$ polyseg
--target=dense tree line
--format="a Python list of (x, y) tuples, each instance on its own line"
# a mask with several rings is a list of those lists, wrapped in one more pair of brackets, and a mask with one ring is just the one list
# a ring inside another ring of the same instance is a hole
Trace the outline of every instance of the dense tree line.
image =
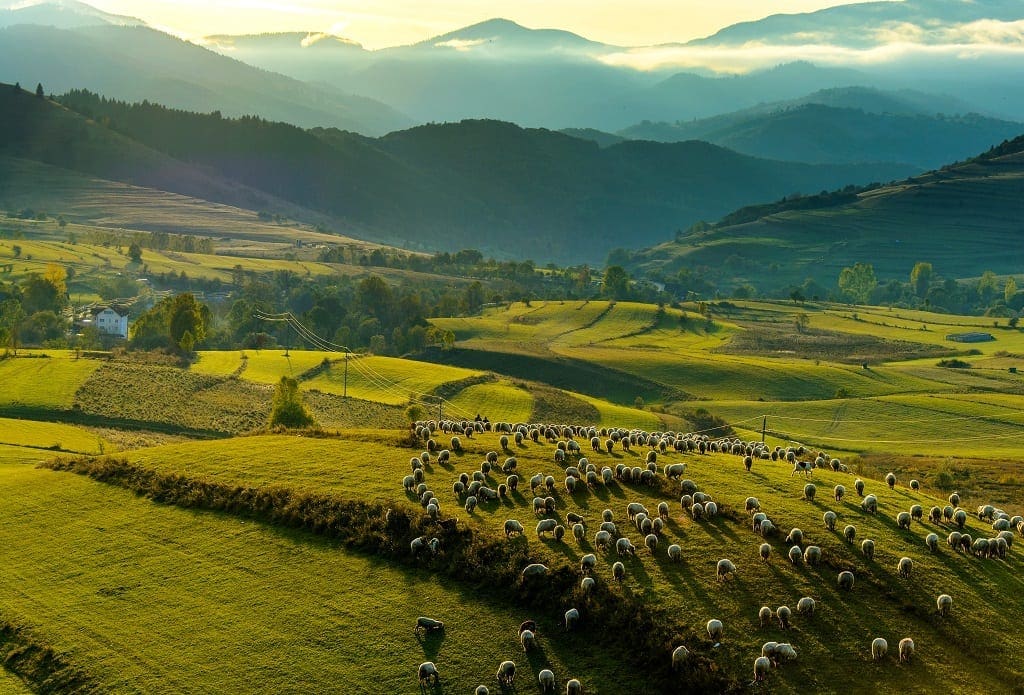
[(0, 344), (7, 350), (16, 351), (21, 345), (64, 345), (68, 323), (63, 313), (68, 304), (67, 282), (67, 272), (61, 265), (48, 264), (43, 273), (31, 273), (19, 283), (0, 283)]

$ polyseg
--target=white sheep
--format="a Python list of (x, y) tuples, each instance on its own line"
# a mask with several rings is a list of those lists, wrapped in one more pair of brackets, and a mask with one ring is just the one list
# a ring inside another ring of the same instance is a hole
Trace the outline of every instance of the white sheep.
[(683, 667), (689, 656), (689, 650), (684, 646), (680, 645), (674, 649), (671, 655), (671, 664), (673, 669), (677, 670)]
[(854, 574), (850, 571), (843, 571), (838, 574), (838, 584), (840, 588), (848, 591), (853, 589), (855, 581)]
[(885, 481), (891, 489), (893, 489), (897, 481), (895, 474), (892, 472), (888, 472), (885, 477)]
[(809, 483), (805, 485), (803, 492), (803, 499), (807, 501), (813, 501), (816, 494), (816, 487), (813, 483)]
[(856, 530), (855, 526), (851, 525), (847, 525), (844, 529), (844, 536), (847, 541), (852, 543), (854, 541), (856, 534)]
[(474, 691), (474, 695), (490, 695), (490, 691), (488, 687), (484, 685), (479, 685)]
[(532, 578), (546, 576), (548, 572), (547, 566), (539, 563), (528, 564), (522, 571), (521, 576), (522, 580), (525, 581)]
[(516, 673), (516, 666), (514, 662), (509, 660), (505, 660), (499, 665), (496, 676), (499, 683), (503, 686), (512, 688)]
[(900, 577), (906, 579), (910, 577), (913, 567), (913, 562), (910, 557), (903, 556), (898, 562), (898, 573)]
[(580, 587), (582, 592), (585, 594), (590, 594), (593, 590), (596, 584), (595, 578), (587, 576), (582, 579)]
[(754, 664), (754, 682), (764, 682), (766, 679), (771, 667), (771, 662), (769, 658), (764, 656), (760, 656), (755, 659)]
[(759, 610), (758, 614), (760, 625), (762, 628), (767, 626), (771, 620), (773, 613), (770, 607), (766, 606), (762, 606)]
[(913, 640), (909, 638), (903, 638), (898, 644), (899, 663), (903, 663), (905, 662), (909, 663), (914, 653), (915, 647)]
[(925, 539), (925, 543), (932, 553), (938, 551), (939, 538), (937, 534), (933, 533), (929, 533)]
[(535, 633), (529, 629), (525, 629), (520, 632), (520, 639), (524, 652), (528, 652), (535, 647)]
[(536, 525), (536, 533), (539, 539), (545, 533), (553, 534), (558, 525), (557, 520), (553, 519), (543, 519)]
[(726, 581), (730, 575), (735, 575), (736, 568), (733, 562), (728, 559), (721, 559), (717, 562), (716, 571), (716, 577), (718, 581)]
[(888, 646), (886, 639), (878, 637), (874, 639), (871, 644), (871, 654), (873, 660), (881, 660), (886, 655)]
[(631, 555), (635, 555), (635, 548), (627, 537), (621, 537), (616, 542), (616, 551), (619, 556)]
[(877, 513), (877, 499), (875, 495), (869, 494), (862, 500), (861, 507), (864, 512), (873, 514)]
[(910, 513), (904, 511), (898, 513), (896, 519), (898, 528), (905, 530), (910, 530), (912, 518)]
[(681, 546), (677, 544), (673, 544), (668, 547), (667, 552), (669, 559), (675, 561), (681, 561), (682, 557)]
[(811, 616), (814, 613), (816, 606), (814, 599), (810, 597), (802, 597), (797, 604), (797, 611), (803, 615)]
[(710, 639), (716, 642), (720, 642), (722, 638), (724, 629), (723, 623), (717, 619), (712, 619), (707, 622), (706, 626)]
[(837, 502), (841, 502), (842, 499), (845, 494), (845, 487), (840, 484), (835, 486), (833, 491), (834, 497)]
[(770, 557), (771, 551), (771, 545), (767, 543), (762, 543), (759, 547), (759, 552), (760, 558), (762, 562), (768, 562)]
[(566, 695), (582, 695), (583, 691), (581, 682), (577, 679), (573, 678), (566, 682)]
[(564, 613), (564, 624), (567, 631), (574, 629), (580, 618), (579, 610), (575, 608), (571, 608)]
[(439, 684), (439, 673), (434, 663), (429, 661), (421, 663), (418, 669), (418, 676), (421, 686), (429, 685), (432, 679), (435, 686)]
[(776, 616), (779, 621), (781, 629), (788, 629), (792, 613), (788, 606), (779, 606), (776, 610)]
[(953, 601), (951, 596), (947, 594), (940, 594), (937, 599), (937, 606), (939, 614), (944, 617), (948, 615), (951, 609)]
[(803, 553), (801, 549), (798, 545), (793, 545), (790, 549), (788, 553), (788, 557), (793, 565), (798, 566), (803, 563)]
[(543, 669), (538, 675), (538, 682), (543, 693), (554, 693), (556, 685), (554, 673), (548, 669)]
[(506, 537), (510, 537), (513, 535), (522, 535), (524, 532), (524, 528), (521, 522), (514, 519), (509, 519), (504, 522), (504, 530)]
[(612, 569), (613, 579), (621, 582), (625, 577), (625, 567), (622, 562), (617, 561), (613, 564)]

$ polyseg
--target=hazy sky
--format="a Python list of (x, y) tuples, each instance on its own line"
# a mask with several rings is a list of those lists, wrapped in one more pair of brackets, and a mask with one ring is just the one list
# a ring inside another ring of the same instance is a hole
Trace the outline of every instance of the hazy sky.
[(563, 28), (603, 42), (621, 45), (646, 45), (687, 40), (707, 35), (734, 22), (757, 19), (770, 14), (808, 11), (849, 3), (854, 0), (417, 0), (85, 0), (90, 4), (109, 12), (138, 17), (159, 28), (187, 37), (224, 33), (236, 34), (281, 31), (328, 31), (353, 39), (370, 49), (412, 43), (492, 17), (505, 17), (532, 28)]

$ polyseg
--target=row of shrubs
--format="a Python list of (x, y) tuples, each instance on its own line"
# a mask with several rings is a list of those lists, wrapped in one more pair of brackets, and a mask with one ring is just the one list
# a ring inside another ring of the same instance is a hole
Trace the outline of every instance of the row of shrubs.
[[(735, 691), (740, 685), (720, 670), (714, 662), (699, 653), (703, 639), (683, 627), (667, 610), (650, 607), (627, 589), (615, 590), (601, 582), (587, 598), (581, 593), (578, 570), (565, 564), (553, 568), (543, 580), (524, 585), (520, 576), (521, 568), (539, 560), (531, 555), (525, 539), (510, 540), (486, 536), (453, 519), (432, 519), (415, 508), (346, 500), (330, 495), (293, 491), (286, 488), (233, 486), (213, 481), (142, 469), (121, 458), (59, 458), (45, 465), (54, 470), (75, 472), (102, 482), (121, 486), (160, 503), (226, 512), (270, 524), (300, 529), (341, 541), (346, 547), (404, 564), (422, 566), (450, 578), (501, 592), (514, 605), (528, 606), (557, 615), (569, 607), (576, 607), (589, 630), (621, 644), (624, 661), (644, 675), (646, 690), (667, 693)], [(414, 559), (409, 553), (410, 542), (418, 536), (437, 537), (441, 543), (440, 553), (429, 558)], [(672, 672), (670, 654), (684, 638), (693, 653), (684, 672)]]
[(90, 678), (51, 647), (42, 643), (25, 628), (14, 624), (4, 619), (0, 619), (0, 661), (5, 669), (17, 675), (36, 693), (88, 693), (99, 692), (99, 688)]

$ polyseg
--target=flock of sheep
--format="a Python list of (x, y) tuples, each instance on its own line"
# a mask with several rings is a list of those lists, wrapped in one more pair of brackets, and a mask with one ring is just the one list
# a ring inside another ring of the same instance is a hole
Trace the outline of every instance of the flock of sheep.
[[(505, 460), (495, 451), (488, 452), (477, 471), (461, 474), (452, 484), (452, 491), (466, 511), (472, 514), (478, 504), (500, 501), (527, 484), (534, 496), (532, 508), (537, 519), (535, 535), (563, 541), (568, 531), (579, 545), (588, 537), (585, 518), (567, 512), (564, 526), (557, 516), (554, 476), (539, 474), (520, 480), (517, 459), (508, 446), (529, 440), (554, 444), (554, 461), (565, 469), (561, 484), (570, 496), (579, 490), (617, 482), (654, 486), (669, 480), (679, 485), (681, 510), (696, 521), (712, 519), (720, 512), (718, 504), (686, 476), (687, 464), (679, 462), (658, 466), (659, 456), (671, 452), (735, 454), (749, 472), (756, 460), (786, 461), (793, 465), (793, 473), (812, 477), (815, 467), (850, 473), (842, 462), (821, 452), (806, 460), (809, 453), (803, 446), (785, 448), (731, 438), (714, 439), (702, 434), (554, 425), (436, 421), (423, 421), (414, 424), (414, 432), (426, 445), (426, 451), (410, 460), (412, 472), (402, 480), (404, 489), (417, 497), (430, 516), (438, 517), (441, 503), (425, 482), (424, 466), (431, 462), (450, 463), (451, 451), (462, 451), (460, 437), (492, 430), (499, 432)], [(995, 537), (975, 539), (963, 532), (968, 512), (959, 508), (960, 496), (953, 492), (944, 508), (931, 507), (928, 522), (957, 525), (946, 539), (952, 550), (989, 558), (1004, 558), (1013, 542), (1013, 528), (1024, 536), (1024, 520), (989, 505), (978, 506), (977, 519), (991, 521)], [(619, 531), (613, 510), (605, 509), (592, 539), (596, 549), (616, 552), (620, 559), (611, 565), (611, 580), (619, 582), (626, 578), (625, 558), (636, 556), (637, 548)], [(658, 554), (671, 506), (662, 500), (653, 513), (637, 501), (626, 504), (626, 518), (644, 538), (644, 546), (651, 555)], [(754, 682), (765, 681), (772, 667), (797, 657), (796, 648), (787, 643), (766, 642), (754, 662)], [(804, 543), (802, 529), (792, 528), (785, 537), (788, 561), (796, 565), (818, 565), (822, 560), (822, 548)], [(645, 449), (644, 466), (599, 466), (590, 462), (579, 441), (587, 442), (594, 454)], [(766, 540), (779, 531), (754, 496), (744, 500), (753, 532)], [(580, 561), (582, 595), (587, 596), (595, 585), (596, 555), (588, 552)], [(758, 614), (762, 627), (774, 619), (786, 630), (793, 613), (789, 607), (761, 607)], [(865, 493), (865, 482), (858, 478), (852, 483), (865, 514), (878, 514), (878, 497)], [(905, 530), (925, 516), (922, 506), (917, 505), (896, 514), (897, 527)], [(533, 563), (521, 570), (523, 583), (542, 581), (549, 571), (545, 564)], [(737, 566), (727, 557), (716, 563), (716, 579), (725, 582), (737, 573)], [(503, 661), (496, 676), (501, 686), (511, 686), (516, 667), (512, 661)], [(912, 638), (900, 639), (897, 650), (899, 662), (909, 662), (916, 649)], [(871, 658), (879, 661), (888, 653), (888, 642), (880, 636), (870, 643)], [(436, 539), (415, 538), (411, 553), (437, 552)], [(672, 668), (683, 668), (690, 654), (686, 647), (679, 644), (671, 653)], [(537, 674), (542, 692), (555, 692), (555, 676), (548, 668)], [(436, 665), (428, 661), (419, 668), (420, 684), (439, 679)], [(723, 622), (713, 618), (705, 625), (710, 638), (718, 644), (724, 633)], [(909, 579), (914, 571), (912, 558), (901, 556), (896, 567), (899, 577)], [(503, 523), (507, 537), (525, 534), (525, 525), (512, 517)], [(838, 588), (853, 591), (856, 576), (850, 570), (838, 572)], [(948, 616), (953, 598), (944, 593), (935, 599), (939, 616)], [(817, 602), (805, 596), (797, 602), (797, 613), (811, 616)], [(535, 630), (520, 628), (520, 642), (527, 652), (536, 640)], [(566, 630), (574, 629), (579, 621), (579, 610), (570, 607), (563, 618)], [(874, 559), (875, 540), (863, 539), (859, 549), (868, 561)], [(682, 561), (680, 545), (668, 544), (664, 551), (671, 561)], [(822, 515), (825, 527), (834, 532), (838, 516), (831, 509)], [(939, 552), (939, 535), (929, 532), (924, 541), (931, 552)], [(772, 546), (764, 541), (758, 549), (761, 562), (771, 562)], [(810, 481), (803, 487), (803, 499), (813, 501), (818, 489)], [(501, 471), (506, 481), (492, 488), (487, 485), (488, 475)], [(841, 536), (852, 545), (858, 532), (853, 525), (846, 525)], [(577, 679), (567, 680), (566, 693), (582, 693), (582, 686)], [(832, 497), (839, 503), (847, 493), (844, 484), (833, 486)], [(441, 449), (434, 437), (450, 433), (450, 449)], [(443, 624), (425, 617), (419, 620), (437, 624), (418, 624), (416, 628), (435, 629)], [(898, 483), (894, 472), (884, 478), (891, 490)], [(476, 695), (486, 695), (488, 687), (480, 685)], [(919, 490), (919, 481), (910, 480), (909, 488)]]

